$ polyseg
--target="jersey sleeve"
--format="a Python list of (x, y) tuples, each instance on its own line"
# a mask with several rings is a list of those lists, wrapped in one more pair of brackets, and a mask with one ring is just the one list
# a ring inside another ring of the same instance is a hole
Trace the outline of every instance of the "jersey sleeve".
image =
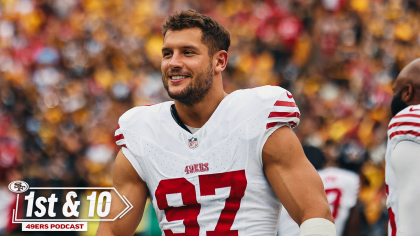
[(405, 109), (392, 118), (388, 128), (388, 136), (390, 140), (394, 146), (401, 141), (413, 141), (420, 144), (420, 105), (415, 106), (410, 106)]
[[(138, 120), (138, 117), (141, 117), (141, 107), (135, 107), (125, 112), (119, 119), (115, 133), (115, 141), (118, 146), (120, 146), (122, 151), (124, 155), (131, 164), (136, 171), (138, 173), (142, 180), (146, 181), (145, 176), (145, 170), (143, 166), (142, 158), (138, 151), (136, 152), (132, 149), (134, 145), (133, 144), (133, 140), (131, 140), (135, 136), (133, 132), (129, 132), (133, 130), (134, 123)], [(132, 142), (130, 146), (130, 141)]]
[(300, 121), (300, 112), (295, 102), (291, 93), (284, 89), (284, 92), (280, 94), (274, 104), (273, 104), (267, 120), (266, 129), (270, 129), (279, 125), (284, 126), (286, 125), (292, 128), (296, 127)]
[(118, 123), (117, 128), (115, 132), (115, 140), (117, 145), (123, 147), (127, 148), (125, 138), (124, 140), (124, 136), (122, 132), (119, 124)]
[(140, 107), (134, 107), (127, 111), (119, 118), (116, 130), (114, 136), (115, 134), (115, 140), (117, 145), (122, 147), (129, 148), (129, 143), (124, 134), (127, 130), (132, 130), (135, 124), (143, 115), (144, 111), (144, 107), (138, 106)]
[(274, 88), (278, 94), (271, 102), (268, 115), (265, 121), (265, 131), (262, 137), (258, 151), (260, 157), (260, 161), (262, 164), (262, 150), (268, 138), (279, 128), (285, 126), (292, 128), (296, 127), (300, 121), (300, 112), (293, 98), (293, 95), (288, 91), (284, 89), (279, 87)]

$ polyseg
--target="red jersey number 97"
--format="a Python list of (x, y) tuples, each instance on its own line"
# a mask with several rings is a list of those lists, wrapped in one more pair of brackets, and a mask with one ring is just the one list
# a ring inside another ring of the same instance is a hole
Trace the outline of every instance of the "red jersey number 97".
[[(201, 204), (197, 202), (196, 195), (195, 186), (184, 178), (178, 178), (176, 179), (168, 179), (160, 181), (155, 193), (158, 208), (165, 211), (166, 220), (170, 221), (183, 220), (185, 227), (185, 233), (179, 233), (175, 234), (170, 230), (164, 230), (166, 236), (183, 236), (198, 236), (200, 228), (197, 219), (201, 209)], [(226, 235), (227, 236), (238, 236), (238, 230), (231, 230), (236, 214), (240, 207), (241, 200), (244, 195), (247, 184), (246, 176), (244, 170), (230, 172), (204, 175), (199, 175), (199, 183), (201, 196), (215, 195), (215, 189), (220, 188), (231, 187), (229, 196), (226, 200), (225, 206), (221, 214), (214, 231), (207, 231), (205, 235), (210, 236)], [(167, 194), (174, 194), (180, 192), (184, 206), (178, 207), (173, 207), (168, 205)]]

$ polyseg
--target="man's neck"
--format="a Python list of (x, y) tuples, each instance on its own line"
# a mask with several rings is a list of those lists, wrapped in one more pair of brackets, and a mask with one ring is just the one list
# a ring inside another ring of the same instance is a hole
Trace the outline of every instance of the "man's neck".
[(180, 119), (185, 125), (196, 128), (201, 128), (210, 118), (220, 103), (227, 95), (222, 89), (218, 91), (210, 91), (203, 99), (203, 100), (198, 103), (191, 105), (187, 105), (175, 100), (175, 106)]

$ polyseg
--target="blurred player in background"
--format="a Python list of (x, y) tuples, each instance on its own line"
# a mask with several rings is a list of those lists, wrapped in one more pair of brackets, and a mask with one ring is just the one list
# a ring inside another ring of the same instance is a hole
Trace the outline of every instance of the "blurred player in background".
[[(21, 226), (18, 224), (13, 224), (11, 220), (12, 218), (12, 212), (16, 204), (17, 198), (17, 194), (11, 192), (8, 188), (9, 183), (23, 178), (19, 171), (18, 167), (19, 159), (19, 144), (14, 140), (3, 136), (4, 134), (0, 127), (0, 235), (6, 235)], [(23, 210), (19, 209), (17, 218), (22, 217), (23, 215)], [(19, 204), (23, 203), (23, 198), (19, 198)], [(10, 125), (10, 119), (5, 123)]]
[[(305, 154), (317, 170), (323, 182), (328, 201), (330, 205), (333, 217), (334, 217), (337, 235), (342, 236), (360, 236), (360, 213), (356, 205), (360, 186), (360, 179), (356, 172), (360, 169), (364, 153), (360, 151), (357, 144), (350, 143), (343, 146), (341, 154), (339, 156), (339, 149), (335, 143), (328, 140), (324, 148), (324, 154), (320, 149), (310, 146), (304, 146)], [(290, 216), (284, 207), (283, 207), (279, 223), (278, 236), (299, 236), (299, 227)]]
[[(162, 28), (164, 36), (161, 67), (163, 84), (173, 101), (150, 106), (137, 107), (128, 111), (120, 118), (116, 134), (117, 143), (122, 148), (117, 156), (114, 169), (114, 187), (129, 199), (135, 207), (123, 217), (113, 222), (101, 222), (97, 235), (132, 235), (141, 218), (146, 200), (149, 194), (155, 208), (160, 225), (165, 235), (215, 235), (276, 235), (279, 212), (282, 202), (301, 227), (301, 235), (335, 236), (335, 228), (322, 183), (317, 173), (305, 156), (300, 143), (291, 128), (298, 126), (300, 114), (291, 93), (277, 86), (268, 86), (236, 91), (228, 95), (223, 91), (222, 72), (227, 65), (230, 40), (229, 32), (211, 17), (188, 10), (169, 16)], [(125, 207), (122, 203), (114, 202), (109, 217), (114, 217)]]
[(398, 76), (393, 87), (394, 95), (391, 105), (391, 109), (393, 117), (388, 128), (388, 143), (386, 157), (386, 164), (387, 204), (389, 215), (389, 223), (388, 232), (390, 236), (402, 235), (409, 236), (419, 235), (420, 231), (420, 204), (419, 200), (420, 192), (420, 120), (420, 59), (416, 59), (405, 67)]

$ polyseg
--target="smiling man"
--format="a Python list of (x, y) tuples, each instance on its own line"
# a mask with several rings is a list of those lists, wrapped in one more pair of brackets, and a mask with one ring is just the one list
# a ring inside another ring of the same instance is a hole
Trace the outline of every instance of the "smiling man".
[(420, 220), (420, 204), (419, 200), (420, 192), (420, 160), (419, 156), (420, 150), (420, 67), (420, 59), (416, 59), (404, 68), (396, 79), (393, 89), (394, 95), (391, 105), (391, 110), (393, 117), (390, 122), (388, 130), (388, 141), (386, 157), (386, 174), (385, 178), (387, 186), (386, 190), (388, 195), (387, 204), (389, 215), (389, 223), (388, 232), (389, 236), (412, 236), (419, 235), (420, 229), (419, 218)]
[[(300, 114), (291, 94), (282, 88), (275, 86), (268, 86), (236, 91), (228, 95), (223, 91), (222, 72), (227, 66), (230, 37), (228, 31), (211, 17), (188, 10), (170, 16), (162, 26), (164, 38), (161, 64), (163, 84), (173, 101), (150, 106), (136, 107), (121, 115), (116, 133), (116, 143), (122, 147), (116, 158), (114, 169), (114, 187), (131, 202), (134, 208), (123, 217), (112, 222), (101, 222), (97, 235), (132, 235), (141, 219), (147, 197), (151, 199), (164, 235), (206, 236), (275, 235), (281, 204), (287, 209), (292, 217), (301, 227), (301, 235), (334, 236), (336, 231), (320, 177), (305, 156), (300, 143), (291, 128), (298, 126)], [(122, 202), (113, 202), (108, 219), (112, 219), (125, 207)]]

